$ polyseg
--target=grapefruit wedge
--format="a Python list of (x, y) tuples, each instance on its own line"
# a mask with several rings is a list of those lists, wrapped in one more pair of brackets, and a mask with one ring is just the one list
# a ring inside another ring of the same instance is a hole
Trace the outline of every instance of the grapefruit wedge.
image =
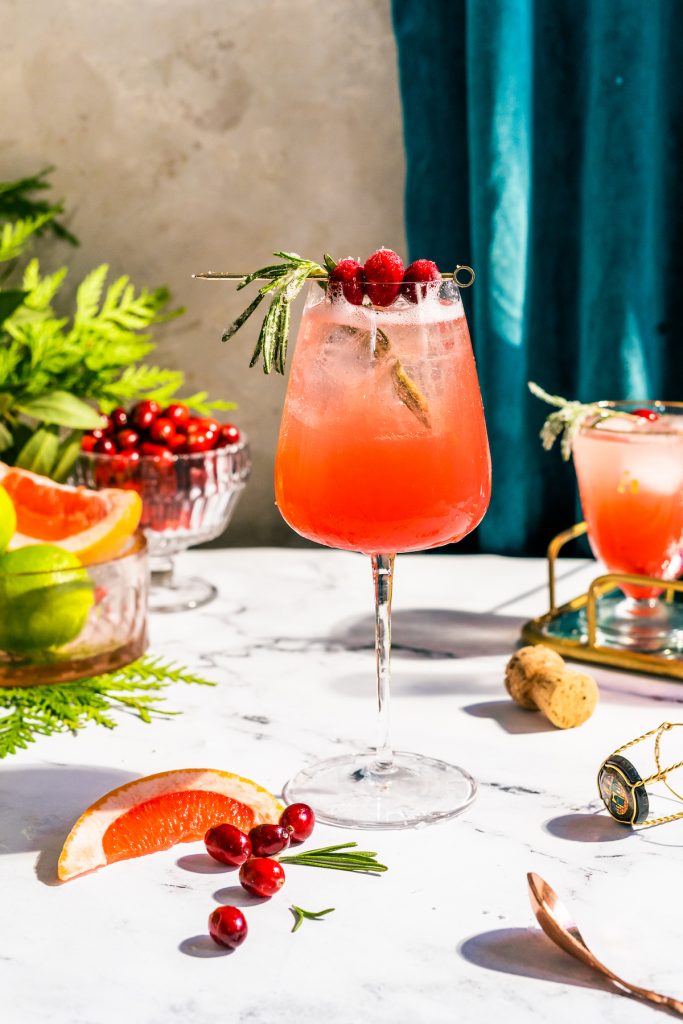
[(209, 828), (227, 822), (246, 832), (257, 824), (278, 822), (283, 807), (270, 792), (250, 780), (228, 772), (212, 769), (180, 769), (143, 777), (114, 789), (88, 808), (77, 821), (66, 840), (58, 862), (58, 878), (64, 881), (114, 862), (168, 849), (177, 844), (202, 839)]
[(11, 499), (16, 513), (17, 528), (10, 542), (10, 550), (32, 544), (49, 542), (74, 553), (85, 566), (112, 558), (121, 551), (139, 524), (142, 511), (141, 497), (133, 490), (105, 489), (97, 491), (57, 484), (49, 478), (0, 463), (0, 483)]

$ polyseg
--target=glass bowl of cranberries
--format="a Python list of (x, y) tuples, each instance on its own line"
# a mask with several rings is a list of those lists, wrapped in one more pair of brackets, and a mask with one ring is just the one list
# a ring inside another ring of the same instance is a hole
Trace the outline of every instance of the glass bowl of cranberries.
[(217, 538), (226, 529), (250, 473), (251, 463), (247, 438), (233, 424), (222, 424), (210, 417), (194, 417), (186, 405), (177, 402), (164, 408), (152, 400), (138, 402), (128, 411), (122, 408), (113, 409), (106, 428), (85, 433), (82, 440), (82, 451), (75, 470), (77, 482), (92, 488), (116, 487), (136, 490), (143, 498), (142, 526), (149, 546), (151, 574), (150, 610), (167, 612), (191, 609), (204, 605), (216, 596), (217, 590), (210, 582), (201, 579), (177, 577), (174, 571), (174, 556), (190, 547)]

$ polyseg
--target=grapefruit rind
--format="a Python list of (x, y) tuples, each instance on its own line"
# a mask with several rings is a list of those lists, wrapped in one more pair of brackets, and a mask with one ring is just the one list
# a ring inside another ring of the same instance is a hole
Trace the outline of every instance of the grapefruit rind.
[[(33, 480), (38, 487), (49, 488), (56, 493), (81, 495), (99, 509), (101, 513), (92, 525), (72, 534), (50, 541), (76, 555), (84, 566), (108, 560), (119, 554), (128, 539), (138, 527), (142, 514), (142, 499), (136, 491), (111, 488), (96, 491), (81, 487), (57, 484), (49, 479), (27, 471), (8, 466), (0, 461), (0, 482), (10, 474)], [(43, 542), (45, 538), (38, 538), (16, 531), (9, 542), (9, 550)]]
[(160, 796), (186, 791), (199, 790), (221, 794), (249, 806), (254, 811), (254, 824), (277, 823), (284, 806), (267, 790), (251, 780), (231, 773), (213, 769), (181, 769), (156, 774), (134, 780), (106, 794), (87, 809), (76, 822), (66, 840), (59, 858), (57, 874), (63, 882), (106, 865), (108, 861), (103, 846), (103, 837), (111, 824), (134, 807)]

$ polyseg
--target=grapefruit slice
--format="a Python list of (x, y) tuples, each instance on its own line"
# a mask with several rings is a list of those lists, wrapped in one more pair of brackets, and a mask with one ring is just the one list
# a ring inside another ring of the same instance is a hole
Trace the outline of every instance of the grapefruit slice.
[(182, 769), (146, 776), (114, 789), (88, 808), (76, 822), (65, 842), (58, 862), (58, 877), (64, 881), (114, 862), (168, 849), (177, 844), (202, 839), (209, 828), (227, 822), (246, 832), (257, 824), (278, 822), (283, 807), (271, 793), (250, 780), (228, 772), (211, 769)]
[(43, 542), (55, 544), (75, 554), (83, 565), (107, 560), (119, 553), (139, 524), (142, 511), (141, 497), (133, 490), (106, 489), (98, 491), (58, 484), (46, 477), (0, 463), (0, 482), (13, 503), (17, 520), (17, 529), (10, 542), (10, 549)]

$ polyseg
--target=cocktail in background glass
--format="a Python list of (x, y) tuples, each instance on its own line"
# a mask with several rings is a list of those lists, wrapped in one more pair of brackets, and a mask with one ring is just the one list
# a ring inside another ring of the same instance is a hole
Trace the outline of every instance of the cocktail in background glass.
[[(592, 551), (609, 571), (649, 576), (664, 581), (677, 579), (683, 572), (683, 403), (663, 403), (622, 402), (599, 404), (614, 413), (603, 419), (597, 414), (588, 419), (575, 435), (572, 448), (582, 505)], [(683, 611), (680, 604), (660, 600), (663, 588), (623, 584), (624, 597), (602, 599), (599, 606), (598, 625), (601, 641), (650, 651), (683, 649)]]
[(469, 334), (458, 289), (453, 282), (433, 282), (418, 289), (415, 302), (400, 296), (388, 307), (349, 304), (333, 285), (310, 284), (283, 410), (275, 469), (276, 502), (287, 523), (302, 536), (326, 545), (371, 556), (376, 598), (376, 638), (379, 726), (377, 745), (371, 752), (334, 758), (301, 771), (285, 788), (286, 800), (309, 802), (323, 821), (362, 827), (402, 827), (447, 818), (462, 811), (474, 799), (475, 783), (465, 771), (442, 761), (411, 753), (392, 752), (389, 727), (390, 616), (394, 554), (434, 547), (462, 539), (482, 520), (490, 498), (491, 470), (483, 411)]

